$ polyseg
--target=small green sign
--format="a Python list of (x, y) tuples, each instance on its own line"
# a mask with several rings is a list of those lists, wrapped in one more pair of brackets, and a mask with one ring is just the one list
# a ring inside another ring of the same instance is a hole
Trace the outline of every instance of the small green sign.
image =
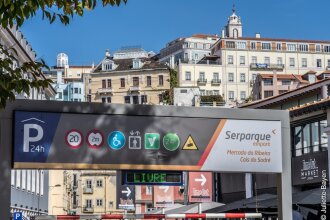
[(164, 136), (163, 140), (163, 144), (166, 149), (170, 151), (174, 151), (177, 150), (180, 145), (180, 139), (178, 135), (174, 133), (168, 133)]
[(157, 133), (145, 133), (145, 149), (150, 150), (158, 150), (160, 147), (160, 135)]

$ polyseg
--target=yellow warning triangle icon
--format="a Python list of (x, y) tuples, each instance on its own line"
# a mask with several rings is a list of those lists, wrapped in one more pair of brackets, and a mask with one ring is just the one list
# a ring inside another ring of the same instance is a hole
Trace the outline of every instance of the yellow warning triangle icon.
[(189, 135), (185, 143), (182, 148), (182, 150), (198, 150), (198, 148), (196, 144), (191, 135)]

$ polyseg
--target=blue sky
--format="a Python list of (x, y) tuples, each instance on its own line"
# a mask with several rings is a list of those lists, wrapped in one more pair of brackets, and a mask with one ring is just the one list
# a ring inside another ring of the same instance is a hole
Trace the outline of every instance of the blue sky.
[(27, 21), (22, 28), (23, 33), (37, 53), (38, 58), (42, 58), (50, 65), (55, 65), (56, 55), (61, 52), (68, 53), (70, 65), (87, 65), (93, 62), (98, 63), (104, 56), (105, 49), (109, 48), (111, 53), (123, 46), (140, 45), (148, 51), (158, 52), (167, 42), (182, 36), (189, 36), (195, 33), (220, 34), (222, 28), (226, 23), (234, 2), (236, 6), (237, 14), (243, 19), (243, 36), (253, 36), (259, 31), (263, 37), (302, 39), (309, 39), (330, 40), (330, 18), (329, 14), (330, 0), (196, 0), (128, 0), (128, 4), (118, 7), (108, 7), (104, 8), (99, 4), (95, 11), (85, 13), (83, 17), (75, 17), (69, 25), (65, 26), (57, 22), (51, 25), (39, 15)]

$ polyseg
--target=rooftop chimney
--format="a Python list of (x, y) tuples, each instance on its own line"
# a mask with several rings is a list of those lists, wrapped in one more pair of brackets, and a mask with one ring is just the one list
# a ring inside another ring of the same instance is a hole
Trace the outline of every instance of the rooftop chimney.
[(256, 38), (261, 38), (261, 34), (260, 33), (256, 33)]

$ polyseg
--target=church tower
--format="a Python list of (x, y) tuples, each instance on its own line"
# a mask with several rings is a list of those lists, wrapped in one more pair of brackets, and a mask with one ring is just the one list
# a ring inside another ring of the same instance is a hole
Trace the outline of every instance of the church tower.
[(236, 11), (235, 6), (234, 4), (232, 11), (233, 12), (231, 16), (228, 18), (228, 22), (226, 28), (226, 37), (231, 38), (238, 38), (242, 37), (242, 26), (241, 19), (240, 17), (236, 15)]

